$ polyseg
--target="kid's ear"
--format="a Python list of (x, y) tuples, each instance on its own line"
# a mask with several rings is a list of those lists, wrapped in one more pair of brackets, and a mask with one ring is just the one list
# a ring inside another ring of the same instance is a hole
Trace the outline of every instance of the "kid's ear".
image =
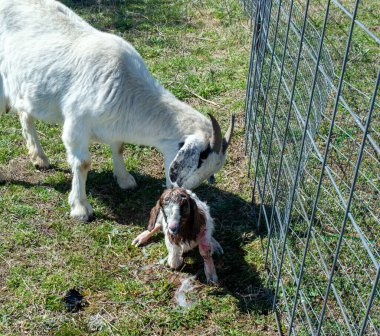
[(150, 217), (148, 222), (147, 229), (148, 231), (152, 231), (154, 228), (157, 221), (158, 216), (160, 211), (160, 203), (158, 200), (156, 204), (151, 210), (150, 213)]
[(202, 227), (205, 228), (206, 226), (206, 216), (203, 210), (204, 209), (199, 208), (196, 203), (194, 199), (190, 197), (190, 217), (192, 221), (192, 228), (194, 237), (196, 237), (199, 233), (200, 232)]

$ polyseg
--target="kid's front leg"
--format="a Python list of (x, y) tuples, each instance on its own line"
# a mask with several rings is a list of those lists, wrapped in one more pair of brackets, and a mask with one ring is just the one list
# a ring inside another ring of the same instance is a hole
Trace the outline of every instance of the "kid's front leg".
[(161, 224), (157, 223), (156, 224), (152, 231), (146, 230), (140, 234), (132, 241), (132, 245), (137, 246), (137, 247), (143, 245), (147, 243), (150, 238), (155, 232), (160, 230), (162, 226)]
[(168, 259), (167, 261), (170, 268), (174, 269), (178, 269), (183, 264), (182, 251), (181, 247), (170, 242), (168, 237), (165, 234), (165, 242), (168, 252)]

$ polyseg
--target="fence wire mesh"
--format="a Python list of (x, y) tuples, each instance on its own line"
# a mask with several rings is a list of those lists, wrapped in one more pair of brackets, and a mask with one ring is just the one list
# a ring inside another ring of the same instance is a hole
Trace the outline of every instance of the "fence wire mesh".
[(246, 98), (246, 150), (249, 161), (249, 175), (251, 179), (253, 200), (258, 206), (258, 227), (266, 231), (265, 246), (268, 279), (275, 291), (273, 308), (279, 313), (283, 331), (296, 335), (380, 335), (380, 290), (379, 286), (380, 240), (380, 149), (379, 145), (380, 133), (379, 104), (376, 100), (380, 74), (379, 3), (375, 0), (242, 0), (243, 5), (252, 18), (252, 46)]

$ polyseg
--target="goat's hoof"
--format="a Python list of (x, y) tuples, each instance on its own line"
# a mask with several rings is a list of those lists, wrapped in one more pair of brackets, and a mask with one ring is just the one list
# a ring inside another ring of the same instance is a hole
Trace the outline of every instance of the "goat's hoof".
[(183, 259), (181, 258), (177, 259), (173, 258), (168, 258), (167, 262), (168, 262), (169, 267), (174, 270), (176, 270), (180, 268), (183, 264)]
[(131, 174), (128, 174), (128, 176), (121, 178), (117, 178), (117, 182), (118, 184), (121, 189), (133, 189), (137, 187), (137, 184), (134, 178)]
[(213, 253), (219, 254), (220, 255), (224, 253), (223, 249), (219, 243), (217, 241), (216, 244), (213, 245)]
[(91, 218), (93, 214), (93, 211), (91, 206), (88, 202), (87, 204), (79, 204), (75, 206), (71, 209), (70, 216), (70, 217), (84, 222), (88, 222)]
[(132, 245), (136, 246), (137, 247), (142, 246), (140, 245), (146, 244), (149, 239), (151, 235), (151, 232), (148, 230), (146, 230), (139, 235), (132, 241)]
[(220, 244), (215, 238), (211, 237), (211, 241), (213, 253), (219, 254), (220, 255), (224, 253), (222, 246)]
[(45, 156), (36, 156), (32, 158), (32, 162), (36, 169), (47, 169), (50, 167), (50, 163), (48, 158)]

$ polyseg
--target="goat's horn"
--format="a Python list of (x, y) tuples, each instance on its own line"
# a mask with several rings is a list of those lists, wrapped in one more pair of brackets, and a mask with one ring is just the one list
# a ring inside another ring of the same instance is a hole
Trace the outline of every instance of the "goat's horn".
[(225, 153), (230, 143), (233, 133), (234, 128), (235, 118), (234, 114), (231, 114), (230, 123), (229, 127), (227, 131), (223, 140), (223, 153)]
[(210, 141), (210, 145), (211, 149), (212, 150), (217, 153), (219, 153), (222, 145), (222, 135), (220, 126), (215, 118), (209, 113), (210, 114), (208, 114), (211, 120), (213, 129), (212, 136)]

